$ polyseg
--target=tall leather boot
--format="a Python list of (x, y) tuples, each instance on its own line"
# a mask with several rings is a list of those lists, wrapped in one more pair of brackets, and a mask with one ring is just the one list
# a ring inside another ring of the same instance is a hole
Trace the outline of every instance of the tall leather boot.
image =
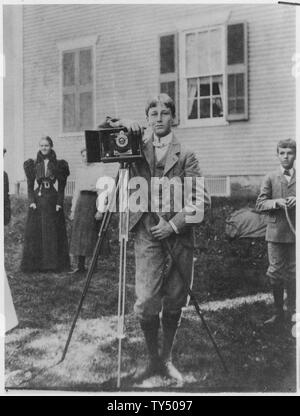
[(133, 377), (134, 382), (141, 382), (146, 379), (151, 377), (159, 373), (161, 369), (160, 360), (158, 352), (158, 343), (159, 319), (159, 315), (155, 315), (148, 319), (144, 320), (140, 320), (141, 329), (142, 329), (145, 339), (148, 355), (148, 361), (145, 367), (138, 369), (137, 370)]
[(284, 312), (283, 308), (284, 302), (284, 289), (283, 285), (273, 286), (274, 307), (275, 311), (275, 312), (273, 316), (271, 318), (264, 322), (264, 325), (275, 325), (282, 324), (284, 320)]
[(292, 279), (288, 281), (286, 285), (287, 297), (287, 302), (288, 320), (292, 322), (293, 317), (296, 312), (296, 279)]
[(178, 382), (182, 383), (183, 379), (182, 375), (176, 368), (172, 362), (172, 351), (175, 338), (177, 330), (180, 324), (181, 316), (181, 311), (174, 314), (163, 312), (162, 317), (163, 342), (161, 355), (162, 367), (162, 373), (165, 377), (176, 380)]

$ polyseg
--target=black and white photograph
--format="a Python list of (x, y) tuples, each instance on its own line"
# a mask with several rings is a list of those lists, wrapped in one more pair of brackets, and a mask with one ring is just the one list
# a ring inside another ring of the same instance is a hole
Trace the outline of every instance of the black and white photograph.
[[(170, 398), (170, 410), (188, 411), (194, 395), (297, 395), (299, 390), (299, 320), (296, 284), (296, 149), (299, 136), (299, 82), (300, 76), (299, 3), (283, 2), (221, 3), (181, 2), (35, 2), (25, 1), (1, 1), (2, 38), (1, 69), (2, 78), (3, 196), (2, 268), (1, 341), (3, 345), (3, 395), (67, 394), (113, 395), (107, 410), (143, 412), (138, 395), (164, 395)], [(127, 409), (115, 399), (121, 394), (136, 395)], [(187, 395), (186, 400), (176, 401), (176, 396)]]

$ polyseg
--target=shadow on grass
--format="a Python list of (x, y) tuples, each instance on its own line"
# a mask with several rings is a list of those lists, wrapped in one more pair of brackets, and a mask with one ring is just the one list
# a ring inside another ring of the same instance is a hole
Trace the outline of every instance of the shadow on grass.
[[(134, 385), (132, 378), (135, 368), (145, 363), (146, 357), (145, 345), (134, 315), (128, 315), (126, 320), (127, 336), (122, 345), (122, 372), (121, 391), (146, 391), (208, 392), (294, 392), (296, 388), (296, 359), (295, 340), (291, 335), (291, 328), (286, 326), (278, 330), (272, 329), (266, 330), (260, 323), (270, 314), (270, 306), (262, 304), (244, 305), (236, 310), (225, 310), (206, 314), (207, 321), (213, 332), (219, 347), (230, 370), (229, 375), (225, 374), (207, 335), (193, 311), (186, 313), (179, 331), (174, 350), (174, 362), (184, 376), (184, 385), (179, 387), (174, 386), (167, 380), (160, 378), (146, 381), (143, 385)], [(64, 362), (40, 374), (36, 378), (26, 380), (21, 387), (33, 389), (116, 392), (118, 340), (116, 333), (116, 318), (104, 317), (99, 320), (80, 320)], [(26, 345), (18, 354), (18, 360), (7, 365), (7, 388), (19, 388), (13, 377), (9, 377), (9, 372), (17, 368), (22, 372), (20, 379), (32, 367), (33, 373), (59, 361), (68, 329), (65, 325), (58, 325), (51, 332), (40, 329), (40, 337), (35, 336), (35, 341)], [(7, 354), (14, 347), (7, 339)], [(45, 354), (40, 354), (44, 347)]]

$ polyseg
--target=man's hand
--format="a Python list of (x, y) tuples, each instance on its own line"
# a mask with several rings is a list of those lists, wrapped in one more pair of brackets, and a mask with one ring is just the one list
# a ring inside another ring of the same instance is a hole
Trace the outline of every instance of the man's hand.
[(278, 198), (280, 199), (276, 199), (276, 207), (281, 208), (283, 208), (284, 209), (286, 205), (286, 199), (282, 198)]
[(72, 211), (69, 216), (69, 220), (72, 221), (74, 220), (74, 214)]
[(31, 209), (35, 210), (36, 208), (36, 204), (35, 203), (31, 203), (30, 206)]
[(287, 208), (292, 208), (296, 206), (296, 197), (294, 196), (289, 196), (291, 197), (287, 197), (286, 200), (286, 204)]
[(125, 127), (128, 131), (133, 133), (135, 135), (141, 135), (143, 131), (142, 127), (140, 126), (138, 122), (132, 120), (126, 119), (120, 119), (119, 122), (120, 127)]
[(166, 220), (161, 217), (159, 223), (155, 226), (151, 228), (152, 235), (157, 239), (160, 240), (162, 240), (169, 237), (174, 231), (172, 227)]
[(62, 208), (60, 205), (56, 205), (56, 212), (59, 212)]

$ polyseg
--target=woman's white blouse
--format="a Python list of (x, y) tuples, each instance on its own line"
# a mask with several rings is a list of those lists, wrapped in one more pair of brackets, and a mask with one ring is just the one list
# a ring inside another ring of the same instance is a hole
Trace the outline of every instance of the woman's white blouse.
[(105, 176), (105, 167), (103, 163), (90, 163), (92, 164), (84, 165), (77, 169), (75, 177), (75, 188), (72, 201), (71, 213), (74, 214), (76, 205), (79, 195), (81, 191), (92, 191), (97, 192), (96, 185), (97, 182), (100, 177)]

